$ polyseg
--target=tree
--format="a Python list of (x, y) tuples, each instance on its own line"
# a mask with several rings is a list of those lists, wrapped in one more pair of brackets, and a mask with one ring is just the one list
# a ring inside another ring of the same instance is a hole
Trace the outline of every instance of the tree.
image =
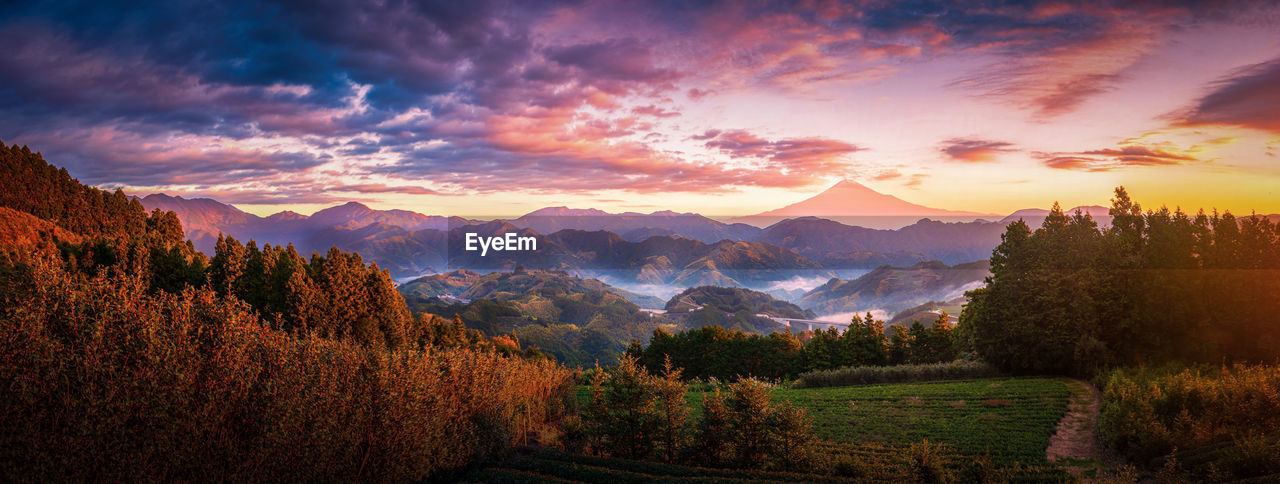
[(726, 462), (733, 451), (733, 432), (730, 411), (725, 398), (718, 386), (710, 392), (705, 394), (702, 407), (702, 418), (699, 422), (697, 429), (698, 453), (701, 461), (711, 466), (718, 466)]
[(744, 378), (730, 386), (731, 395), (728, 406), (732, 416), (732, 428), (736, 461), (738, 465), (751, 466), (767, 461), (769, 457), (771, 432), (770, 425), (772, 418), (768, 388), (761, 381), (751, 378)]
[(685, 438), (684, 424), (689, 412), (686, 400), (687, 386), (681, 379), (681, 369), (673, 367), (669, 355), (664, 362), (664, 370), (661, 380), (657, 382), (660, 413), (663, 418), (661, 432), (665, 461), (671, 463), (675, 461), (680, 451), (684, 446)]
[(770, 428), (773, 434), (771, 441), (773, 449), (770, 453), (774, 467), (789, 471), (800, 471), (808, 469), (814, 458), (816, 439), (812, 433), (812, 424), (807, 414), (803, 409), (794, 407), (787, 401), (773, 409), (770, 415)]
[(605, 447), (614, 455), (635, 459), (647, 457), (652, 453), (656, 434), (662, 423), (662, 416), (659, 411), (658, 387), (654, 378), (633, 358), (624, 356), (618, 365), (612, 369), (600, 392), (593, 391), (593, 416)]

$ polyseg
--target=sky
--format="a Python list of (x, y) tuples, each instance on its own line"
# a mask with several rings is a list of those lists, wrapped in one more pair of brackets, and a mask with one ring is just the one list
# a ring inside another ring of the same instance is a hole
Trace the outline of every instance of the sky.
[(1028, 207), (1105, 205), (1120, 184), (1142, 205), (1280, 214), (1280, 7), (1274, 2), (779, 2), (719, 1), (414, 2), (337, 0), (297, 2), (16, 2), (0, 9), (0, 142), (29, 146), (85, 183), (141, 195), (155, 193), (216, 199), (260, 215), (286, 210), (306, 213), (348, 201), (433, 214), (512, 217), (547, 205), (643, 212), (668, 209), (717, 216), (747, 215), (795, 203), (847, 178), (911, 202), (939, 208), (1001, 214)]

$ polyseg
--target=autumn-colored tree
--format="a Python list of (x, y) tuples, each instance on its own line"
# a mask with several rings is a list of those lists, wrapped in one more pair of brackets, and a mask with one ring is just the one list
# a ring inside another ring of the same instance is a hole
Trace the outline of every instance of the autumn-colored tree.
[(662, 418), (660, 434), (662, 442), (663, 455), (667, 463), (674, 462), (685, 445), (686, 436), (684, 424), (689, 412), (685, 398), (689, 387), (681, 379), (681, 369), (672, 366), (670, 356), (664, 360), (664, 369), (661, 378), (657, 383), (657, 389), (659, 412)]

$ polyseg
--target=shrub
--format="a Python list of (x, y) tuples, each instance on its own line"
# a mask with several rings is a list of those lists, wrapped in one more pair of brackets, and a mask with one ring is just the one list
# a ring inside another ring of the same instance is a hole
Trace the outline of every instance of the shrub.
[(950, 472), (945, 466), (943, 455), (943, 446), (939, 444), (933, 444), (926, 440), (910, 444), (907, 451), (909, 473), (915, 483), (947, 483), (953, 481)]
[(805, 388), (922, 381), (939, 380), (989, 378), (1004, 375), (998, 369), (986, 363), (974, 361), (953, 361), (955, 362), (885, 366), (853, 366), (829, 370), (815, 371), (802, 374), (794, 384), (793, 388)]
[(1104, 398), (1099, 426), (1104, 440), (1123, 456), (1152, 468), (1161, 468), (1164, 475), (1187, 474), (1197, 480), (1213, 478), (1232, 480), (1276, 475), (1280, 473), (1280, 366), (1235, 366), (1216, 369), (1200, 368), (1122, 369), (1114, 370), (1103, 378)]

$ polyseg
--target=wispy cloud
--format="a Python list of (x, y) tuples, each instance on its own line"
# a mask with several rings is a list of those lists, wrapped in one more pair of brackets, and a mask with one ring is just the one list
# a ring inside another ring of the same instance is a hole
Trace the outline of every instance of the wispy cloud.
[(1008, 142), (969, 138), (952, 138), (942, 142), (939, 150), (951, 160), (965, 162), (987, 162), (992, 161), (1001, 153), (1014, 151), (1013, 144)]
[(1280, 86), (1280, 58), (1265, 62), (1243, 67), (1212, 84), (1208, 94), (1194, 102), (1191, 107), (1178, 115), (1176, 125), (1193, 126), (1216, 125), (1251, 128), (1280, 134)]
[(1124, 146), (1119, 148), (1091, 150), (1073, 153), (1038, 153), (1037, 155), (1047, 167), (1058, 169), (1092, 171), (1109, 171), (1129, 167), (1158, 166), (1177, 165), (1201, 161), (1189, 154), (1179, 153), (1143, 146)]

